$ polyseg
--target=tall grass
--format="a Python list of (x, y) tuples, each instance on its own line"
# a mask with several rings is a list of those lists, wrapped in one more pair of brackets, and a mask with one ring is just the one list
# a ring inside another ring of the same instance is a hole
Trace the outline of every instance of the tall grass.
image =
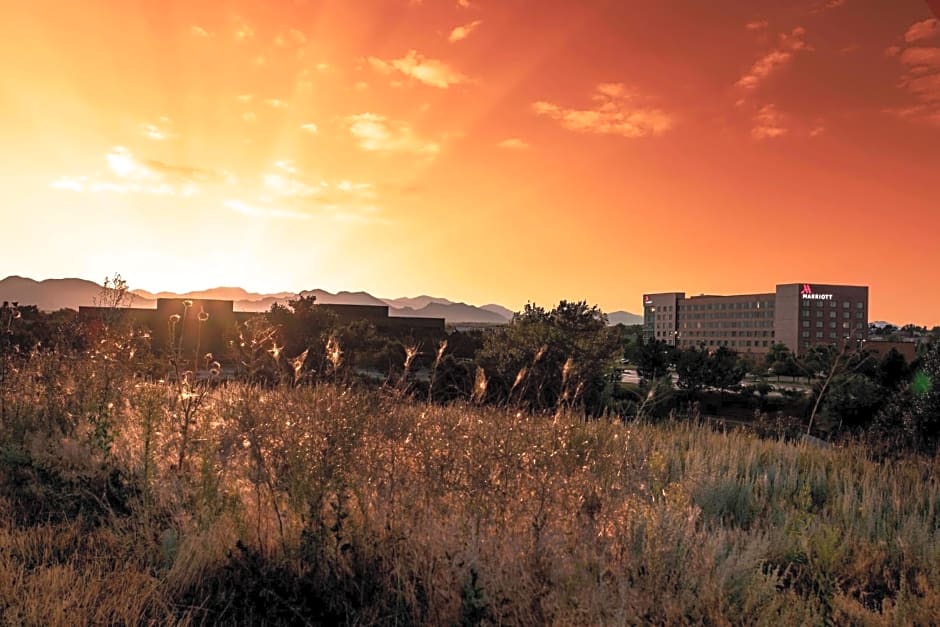
[[(940, 497), (936, 462), (913, 459), (876, 465), (858, 448), (818, 449), (685, 423), (647, 424), (601, 420), (586, 422), (574, 411), (545, 416), (467, 403), (444, 407), (406, 400), (400, 394), (362, 391), (338, 385), (264, 387), (242, 383), (216, 384), (192, 392), (176, 382), (146, 381), (134, 376), (130, 357), (113, 347), (87, 356), (39, 355), (17, 364), (3, 382), (4, 413), (0, 427), (0, 614), (8, 624), (190, 624), (242, 622), (256, 624), (931, 624), (940, 614)], [(188, 406), (183, 394), (201, 394), (198, 407)]]

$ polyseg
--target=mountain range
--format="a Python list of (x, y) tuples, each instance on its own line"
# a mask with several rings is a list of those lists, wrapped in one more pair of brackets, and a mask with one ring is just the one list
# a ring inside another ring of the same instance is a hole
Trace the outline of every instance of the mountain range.
[[(415, 297), (379, 298), (362, 291), (355, 292), (343, 291), (335, 293), (315, 288), (301, 294), (315, 296), (318, 303), (329, 304), (388, 305), (390, 316), (406, 316), (444, 318), (448, 324), (504, 324), (512, 319), (513, 311), (498, 304), (476, 306), (443, 298), (424, 295)], [(42, 310), (75, 309), (83, 305), (94, 305), (100, 298), (102, 286), (94, 282), (75, 278), (36, 280), (17, 276), (10, 276), (0, 281), (0, 300), (35, 305)], [(285, 292), (266, 294), (250, 292), (238, 287), (220, 287), (184, 293), (160, 292), (155, 293), (144, 290), (133, 290), (132, 307), (155, 308), (157, 298), (219, 299), (232, 300), (236, 311), (267, 311), (275, 303), (285, 304), (289, 300), (296, 297), (295, 293)], [(624, 311), (608, 313), (609, 324), (642, 324), (642, 317)]]

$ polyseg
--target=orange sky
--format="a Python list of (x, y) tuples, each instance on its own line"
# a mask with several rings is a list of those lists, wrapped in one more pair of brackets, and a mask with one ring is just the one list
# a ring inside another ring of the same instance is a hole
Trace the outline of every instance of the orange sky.
[(549, 306), (562, 298), (587, 300), (607, 310), (640, 310), (642, 292), (769, 292), (777, 282), (870, 284), (872, 319), (940, 325), (940, 27), (923, 0), (834, 0), (709, 2), (669, 0), (290, 0), (151, 2), (34, 0), (5, 5), (0, 28), (0, 183), (3, 190), (1, 275), (101, 278), (119, 271), (135, 288), (179, 290), (234, 284), (256, 291), (362, 289), (381, 296), (432, 294), (477, 304), (498, 302), (517, 309), (529, 299)]

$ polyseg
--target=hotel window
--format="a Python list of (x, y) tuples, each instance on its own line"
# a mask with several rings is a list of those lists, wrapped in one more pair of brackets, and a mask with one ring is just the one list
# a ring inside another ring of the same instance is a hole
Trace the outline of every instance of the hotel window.
[(835, 308), (837, 305), (836, 301), (832, 300), (834, 301), (829, 301), (830, 303), (830, 307)]
[(862, 311), (857, 311), (856, 314), (856, 318), (860, 319), (864, 318), (864, 312)]
[(859, 309), (863, 309), (864, 307), (864, 303), (862, 302), (857, 302), (856, 304), (856, 308)]
[(833, 322), (830, 322), (830, 328), (836, 328), (837, 324), (835, 321), (831, 321)]
[(817, 331), (816, 334), (816, 338), (823, 338), (824, 336), (824, 332), (822, 331)]
[(830, 318), (836, 318), (837, 316), (837, 312), (835, 311), (831, 311), (830, 314)]
[(823, 301), (819, 300), (817, 302), (816, 300), (817, 308), (823, 308), (825, 303)]
[(810, 332), (808, 331), (803, 331), (801, 335), (805, 338), (809, 338), (810, 336)]
[(830, 335), (830, 339), (837, 339), (838, 335), (837, 333), (833, 332), (831, 332)]
[(848, 322), (843, 322), (842, 328), (845, 329), (849, 329), (850, 327), (850, 323)]
[(817, 328), (821, 328), (824, 326), (822, 320), (817, 320), (816, 322), (816, 326)]
[(845, 311), (844, 313), (843, 311), (843, 318), (845, 319), (849, 319), (851, 314), (850, 313), (849, 311)]
[(848, 301), (843, 301), (842, 306), (847, 309), (848, 308), (850, 308), (850, 302)]

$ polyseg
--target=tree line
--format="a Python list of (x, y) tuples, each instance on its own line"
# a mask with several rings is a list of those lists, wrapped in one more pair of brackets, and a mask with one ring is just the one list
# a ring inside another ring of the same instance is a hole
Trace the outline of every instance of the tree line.
[[(936, 450), (940, 409), (940, 343), (934, 341), (913, 364), (894, 350), (879, 358), (865, 351), (819, 345), (800, 357), (778, 343), (758, 360), (723, 346), (711, 351), (701, 347), (677, 348), (660, 341), (643, 341), (641, 326), (610, 326), (603, 311), (584, 302), (562, 301), (551, 309), (528, 303), (507, 325), (484, 330), (436, 332), (379, 329), (367, 320), (339, 321), (333, 313), (317, 305), (314, 297), (303, 295), (229, 330), (227, 355), (213, 357), (232, 365), (234, 375), (270, 385), (285, 383), (293, 385), (326, 380), (381, 385), (436, 404), (458, 401), (515, 405), (536, 412), (552, 412), (562, 407), (581, 408), (587, 416), (615, 415), (630, 418), (654, 418), (687, 413), (699, 402), (729, 403), (742, 402), (759, 414), (775, 410), (793, 413), (806, 424), (808, 433), (865, 437), (875, 443), (887, 441), (894, 447)], [(0, 309), (0, 379), (13, 362), (41, 350), (82, 352), (95, 349), (96, 343), (74, 311), (44, 313), (34, 307), (5, 302)], [(158, 377), (167, 351), (141, 349), (134, 354), (142, 371)], [(623, 383), (622, 375), (627, 363), (635, 365), (639, 383)], [(804, 381), (805, 391), (788, 389), (782, 377)], [(145, 338), (143, 330), (123, 329), (132, 338)], [(107, 302), (122, 303), (120, 298), (108, 298)]]

